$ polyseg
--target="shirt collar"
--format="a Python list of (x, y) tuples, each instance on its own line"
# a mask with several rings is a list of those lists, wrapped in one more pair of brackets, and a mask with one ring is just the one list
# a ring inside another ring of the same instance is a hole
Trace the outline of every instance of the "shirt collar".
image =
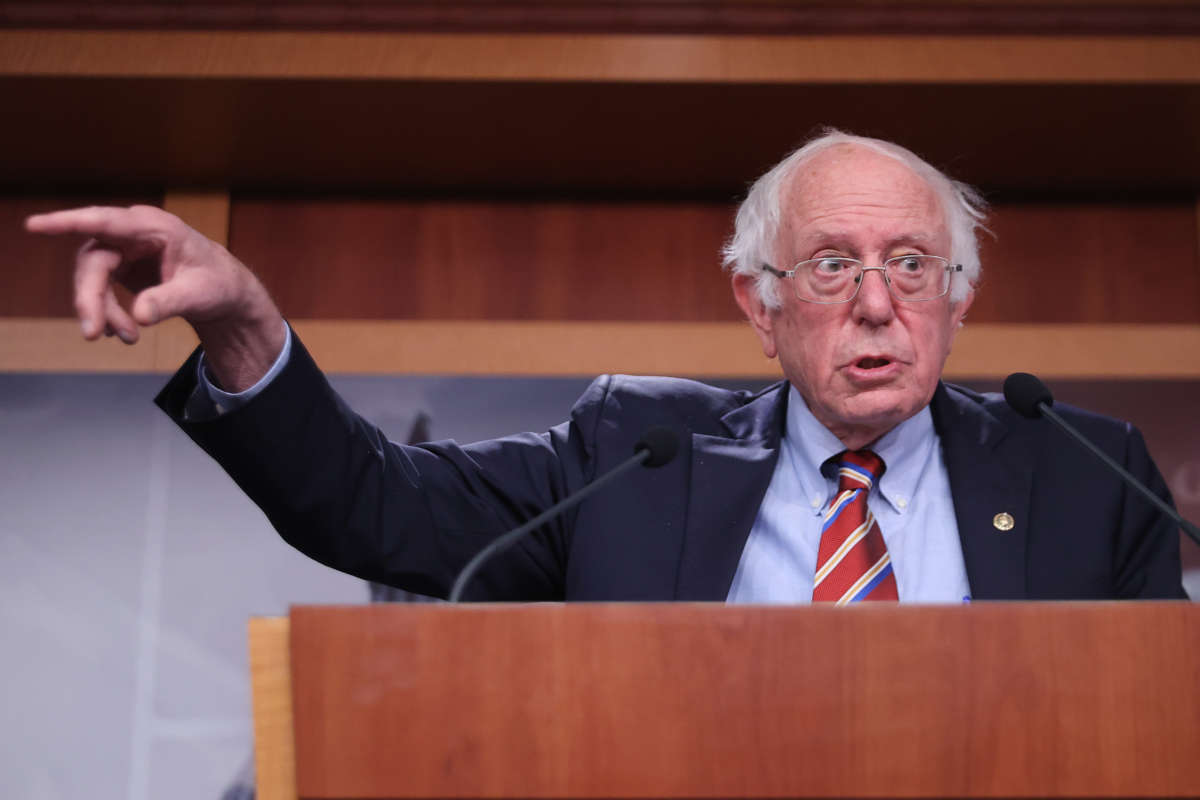
[[(794, 386), (789, 386), (789, 392), (783, 446), (803, 493), (815, 513), (821, 513), (836, 490), (836, 479), (824, 476), (820, 469), (825, 462), (846, 449), (840, 440), (815, 418)], [(904, 513), (911, 505), (916, 488), (937, 440), (930, 409), (927, 405), (920, 412), (899, 424), (869, 447), (888, 465), (876, 489), (897, 513)]]

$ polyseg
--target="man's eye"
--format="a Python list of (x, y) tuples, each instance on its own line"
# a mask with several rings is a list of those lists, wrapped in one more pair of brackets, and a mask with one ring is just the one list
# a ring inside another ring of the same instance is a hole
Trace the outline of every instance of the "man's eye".
[(838, 259), (824, 259), (817, 261), (815, 267), (815, 271), (820, 274), (829, 275), (837, 274), (847, 269), (847, 265), (842, 261)]
[(901, 272), (912, 273), (917, 273), (921, 271), (924, 265), (922, 259), (918, 256), (912, 256), (910, 257), (901, 257), (895, 260), (897, 270)]

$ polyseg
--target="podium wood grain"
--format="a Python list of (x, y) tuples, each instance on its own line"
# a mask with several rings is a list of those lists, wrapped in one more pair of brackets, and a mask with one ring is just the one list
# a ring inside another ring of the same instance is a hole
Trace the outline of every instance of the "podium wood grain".
[(1147, 604), (981, 604), (965, 607), (831, 609), (657, 604), (327, 608), (294, 608), (291, 629), (298, 790), (301, 797), (876, 797), (1183, 796), (1200, 794), (1200, 607), (1182, 603)]

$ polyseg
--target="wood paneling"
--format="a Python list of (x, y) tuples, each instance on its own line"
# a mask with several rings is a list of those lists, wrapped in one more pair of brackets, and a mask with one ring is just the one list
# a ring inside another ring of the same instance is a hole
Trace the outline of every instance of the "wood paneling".
[(95, 342), (83, 340), (77, 320), (21, 317), (0, 317), (0, 371), (19, 372), (83, 372), (170, 373), (175, 371), (196, 345), (197, 339), (189, 326), (180, 319), (172, 319), (150, 328), (142, 329), (139, 342), (132, 346), (123, 344), (117, 337), (102, 338)]
[(298, 792), (311, 798), (380, 797), (1079, 797), (1188, 796), (1200, 785), (1200, 730), (1196, 724), (1196, 676), (1200, 668), (1200, 608), (1188, 603), (1110, 604), (984, 604), (920, 608), (786, 608), (660, 603), (445, 607), (294, 608), (290, 618)]
[(1200, 36), (1067, 36), (1060, 25), (1040, 36), (700, 36), (545, 34), (443, 34), (208, 31), (0, 31), (0, 118), (6, 146), (0, 149), (0, 184), (79, 182), (333, 187), (368, 186), (411, 189), (542, 190), (736, 194), (742, 184), (817, 127), (830, 124), (901, 141), (974, 184), (1022, 189), (1196, 189), (1200, 178)]
[[(775, 379), (781, 375), (777, 361), (765, 359), (747, 323), (731, 323), (379, 322), (296, 320), (295, 327), (323, 368), (334, 372), (375, 373), (557, 375), (593, 375), (603, 373), (663, 374), (702, 377), (741, 376)], [(945, 370), (947, 379), (1002, 378), (1015, 371), (1027, 371), (1049, 378), (1200, 378), (1200, 326), (1138, 325), (996, 325), (969, 323), (960, 335)]]
[[(468, 375), (585, 376), (611, 372), (720, 378), (734, 376), (773, 379), (780, 377), (778, 362), (765, 359), (746, 323), (554, 322), (477, 322), (322, 320), (292, 319), (293, 326), (324, 369), (330, 373)], [(970, 322), (961, 334), (944, 372), (947, 379), (1001, 379), (1013, 371), (1030, 371), (1047, 378), (1200, 379), (1200, 326), (1142, 325), (993, 325)], [(131, 348), (114, 339), (85, 343), (73, 319), (0, 319), (0, 371), (33, 372), (174, 372), (197, 344), (190, 327), (176, 319), (142, 331), (142, 340)]]
[[(287, 314), (298, 318), (731, 321), (741, 318), (719, 266), (719, 248), (730, 232), (733, 207), (725, 204), (553, 203), (497, 203), (246, 199), (233, 202), (231, 248), (261, 275)], [(984, 237), (985, 282), (969, 318), (982, 322), (1077, 323), (1200, 323), (1200, 269), (1193, 203), (1147, 205), (1053, 204), (1007, 205), (995, 209), (993, 226), (998, 238)]]
[(984, 376), (1003, 377), (1015, 371), (1032, 372), (1046, 377), (1075, 378), (1170, 378), (1200, 377), (1200, 325), (1112, 325), (1069, 324), (1065, 325), (991, 324), (968, 321), (957, 339), (944, 373), (950, 380)]
[(729, 208), (720, 205), (615, 203), (596, 204), (357, 201), (234, 201), (230, 249), (255, 269), (288, 315), (306, 318), (596, 320), (714, 320), (739, 318), (726, 279), (719, 270), (719, 248), (730, 224)]
[(1198, 234), (1193, 203), (1180, 202), (1169, 204), (1007, 204), (996, 208), (990, 226), (997, 237), (981, 236), (984, 277), (978, 298), (969, 314), (969, 320), (984, 322), (1200, 323), (1200, 257), (1197, 253)]
[[(741, 318), (719, 264), (719, 249), (731, 230), (732, 205), (703, 203), (495, 202), (322, 199), (238, 199), (230, 210), (222, 192), (169, 194), (169, 208), (221, 239), (229, 216), (231, 250), (260, 275), (287, 315), (298, 319), (632, 321), (735, 321)], [(995, 209), (991, 225), (998, 238), (983, 236), (984, 281), (969, 319), (984, 323), (1200, 324), (1200, 257), (1194, 204), (1109, 205), (1077, 204), (1006, 204)], [(9, 198), (0, 205), (0, 242), (12, 267), (0, 273), (0, 317), (72, 317), (70, 269), (77, 241), (29, 236), (20, 226), (25, 214), (97, 199), (66, 196), (36, 199)], [(124, 203), (148, 198), (118, 197), (103, 200)]]
[(94, 191), (75, 193), (12, 195), (0, 196), (0, 288), (0, 317), (59, 317), (74, 316), (72, 293), (72, 271), (75, 254), (82, 242), (72, 238), (32, 236), (24, 231), (23, 221), (27, 215), (53, 210), (95, 204), (129, 205), (137, 203), (161, 203), (161, 195), (149, 193), (139, 194), (116, 194)]
[[(366, 322), (305, 320), (294, 323), (297, 331), (321, 366), (338, 365), (338, 371), (357, 373), (386, 373), (524, 375), (593, 375), (607, 373), (662, 374), (693, 376), (753, 376), (774, 379), (779, 375), (778, 363), (765, 359), (750, 328), (745, 323), (551, 322)], [(1200, 358), (1195, 368), (1200, 375)]]
[[(609, 322), (741, 325), (716, 254), (729, 229), (729, 209), (748, 181), (823, 122), (900, 140), (961, 177), (1005, 197), (1084, 197), (1098, 202), (1001, 205), (994, 224), (1001, 239), (985, 243), (986, 281), (961, 346), (982, 323), (1024, 322), (1031, 337), (1058, 323), (1177, 323), (1189, 330), (1200, 321), (1195, 200), (1149, 204), (1166, 197), (1195, 198), (1200, 171), (1200, 39), (1180, 28), (1178, 36), (1070, 36), (1058, 30), (1037, 37), (493, 34), (0, 30), (0, 184), (32, 193), (48, 185), (99, 186), (116, 202), (143, 200), (132, 186), (235, 186), (233, 250), (265, 274), (290, 317), (307, 320), (508, 320), (561, 323), (607, 366), (638, 326), (607, 328)], [(28, 238), (18, 220), (39, 203), (32, 194), (0, 208), (7, 267), (0, 277), (0, 313), (28, 331), (29, 318), (70, 316), (68, 265), (76, 243)], [(41, 342), (9, 345), (9, 363), (87, 363), (72, 345), (57, 355)], [(1054, 6), (1064, 14), (1120, 12), (1134, 3), (1065, 1)], [(224, 210), (203, 202), (196, 223), (219, 233)], [(929, 3), (934, 12), (986, 10), (987, 2)], [(521, 362), (506, 355), (480, 359), (485, 370), (506, 370)], [(673, 342), (648, 363), (685, 363)], [(526, 346), (525, 332), (500, 335), (500, 348)], [(1134, 369), (1088, 357), (1085, 369)], [(105, 363), (144, 365), (145, 357), (122, 354)], [(1021, 13), (1047, 13), (1050, 5), (1020, 2)], [(364, 190), (378, 192), (376, 201), (346, 199)], [(321, 199), (294, 199), (317, 190), (334, 192)], [(1189, 5), (1167, 1), (1148, 15)], [(454, 337), (453, 327), (435, 327), (434, 337)], [(196, 0), (173, 9), (216, 8)], [(183, 347), (188, 337), (173, 334), (162, 339)], [(606, 335), (620, 346), (591, 348)], [(65, 196), (40, 207), (77, 204)]]
[(759, 36), (571, 34), (476, 34), (297, 32), (0, 30), (0, 74), (34, 76), (251, 78), (417, 80), (592, 81), (766, 83), (973, 83), (1019, 82), (1092, 83), (1108, 81), (1131, 83), (1196, 82), (1200, 77), (1200, 40), (1189, 36), (1045, 36), (897, 35)]
[(588, 196), (735, 200), (750, 180), (825, 125), (899, 141), (960, 178), (992, 192), (1095, 193), (1100, 197), (1194, 195), (1200, 180), (1200, 82), (1188, 83), (963, 84), (935, 83), (757, 83), (681, 82), (457, 81), (0, 77), (0, 119), (5, 147), (0, 150), (0, 186), (43, 187), (48, 184), (265, 187), (313, 192), (365, 188), (384, 192)]
[(165, 210), (185, 220), (187, 224), (210, 239), (224, 246), (228, 245), (230, 198), (228, 192), (217, 190), (172, 189), (167, 191), (164, 196), (162, 206)]
[(190, 28), (368, 30), (623, 32), (812, 34), (833, 32), (926, 33), (936, 32), (1004, 34), (1021, 33), (1154, 33), (1173, 34), (1200, 29), (1200, 11), (1188, 0), (1162, 0), (1141, 4), (1123, 0), (991, 0), (945, 0), (879, 3), (875, 0), (693, 0), (458, 0), (275, 0), (250, 4), (237, 0), (110, 0), (102, 4), (80, 0), (41, 0), (37, 2), (0, 2), (0, 25), (28, 27), (185, 29)]

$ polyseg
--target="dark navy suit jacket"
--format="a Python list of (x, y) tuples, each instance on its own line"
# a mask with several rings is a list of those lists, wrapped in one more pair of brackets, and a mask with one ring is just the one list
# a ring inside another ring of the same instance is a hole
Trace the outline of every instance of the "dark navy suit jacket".
[[(667, 425), (683, 434), (679, 456), (663, 468), (634, 471), (511, 549), (481, 571), (466, 597), (499, 600), (724, 600), (779, 455), (788, 392), (783, 382), (756, 394), (728, 391), (678, 379), (605, 376), (596, 380), (574, 407), (569, 421), (543, 434), (526, 434), (464, 446), (448, 441), (412, 446), (394, 444), (343, 404), (297, 339), (287, 368), (246, 407), (217, 417), (198, 398), (193, 355), (156, 400), (202, 448), (211, 454), (262, 509), (283, 537), (306, 554), (339, 570), (427, 595), (446, 596), (458, 570), (483, 546), (625, 459), (648, 426)], [(1019, 417), (998, 397), (940, 384), (930, 405), (949, 476), (968, 578), (974, 599), (1183, 598), (1177, 529), (1047, 422)], [(1136, 428), (1121, 422), (1063, 407), (1062, 412), (1112, 456), (1166, 498), (1167, 490)], [(1014, 518), (1012, 530), (999, 530), (993, 520), (1002, 512)]]

